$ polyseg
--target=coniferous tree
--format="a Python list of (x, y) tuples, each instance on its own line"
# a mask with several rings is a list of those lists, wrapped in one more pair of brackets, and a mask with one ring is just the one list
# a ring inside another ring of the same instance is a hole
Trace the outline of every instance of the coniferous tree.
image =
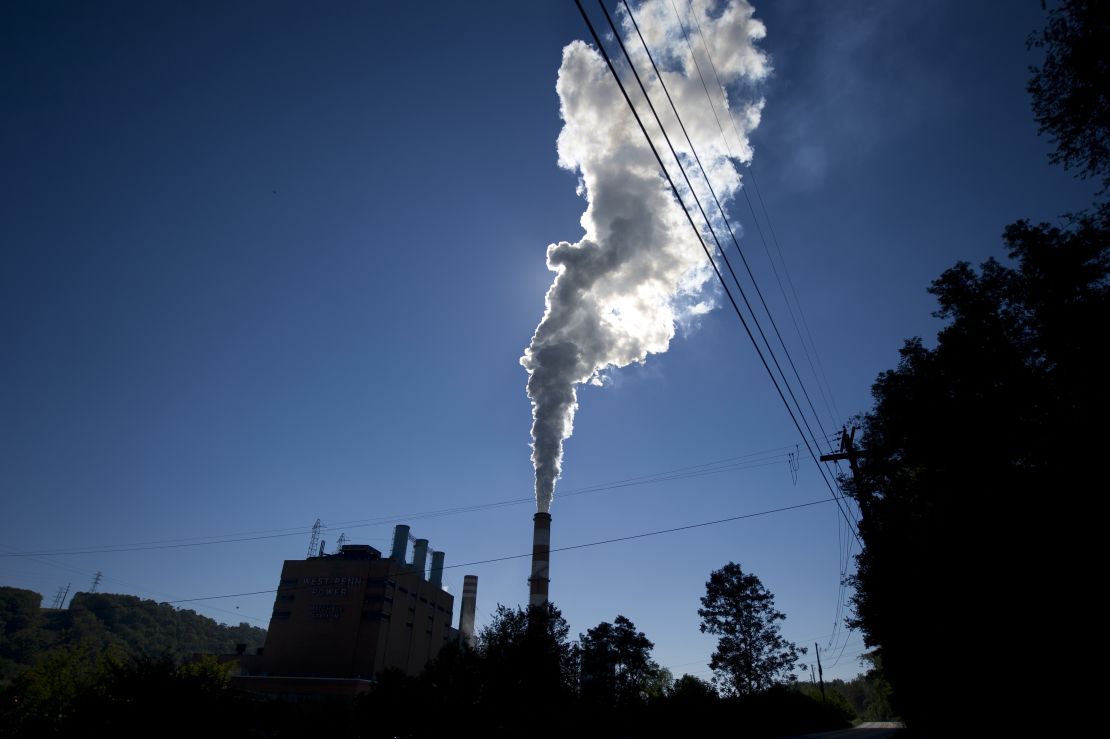
[(603, 622), (580, 636), (581, 652), (581, 690), (583, 697), (609, 706), (637, 704), (645, 698), (661, 669), (650, 657), (654, 644), (627, 618), (619, 614), (613, 623)]

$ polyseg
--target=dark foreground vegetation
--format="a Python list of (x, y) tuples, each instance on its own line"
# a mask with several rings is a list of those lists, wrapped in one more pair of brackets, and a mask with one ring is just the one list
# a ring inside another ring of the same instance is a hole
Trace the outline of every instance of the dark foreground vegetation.
[[(491, 626), (484, 631), (477, 650), (450, 644), (418, 679), (394, 671), (382, 674), (370, 694), (351, 703), (296, 704), (259, 700), (228, 689), (229, 666), (213, 660), (176, 665), (171, 658), (125, 657), (114, 647), (100, 653), (83, 647), (54, 650), (14, 680), (4, 692), (0, 732), (9, 737), (67, 736), (87, 732), (129, 736), (164, 730), (169, 721), (175, 734), (290, 736), (336, 732), (355, 737), (408, 737), (441, 736), (463, 731), (463, 718), (486, 736), (663, 736), (696, 727), (731, 726), (742, 736), (768, 736), (849, 725), (851, 710), (841, 701), (821, 701), (802, 691), (780, 686), (744, 698), (721, 699), (709, 684), (687, 675), (675, 682), (643, 658), (651, 644), (627, 621), (594, 631), (584, 647), (568, 642), (565, 623), (554, 608), (527, 612), (502, 608)], [(608, 659), (599, 653), (613, 648)], [(630, 635), (632, 642), (617, 643)]]
[(111, 649), (120, 659), (134, 657), (165, 659), (172, 663), (183, 663), (195, 653), (229, 654), (235, 652), (237, 644), (245, 644), (250, 652), (264, 644), (266, 631), (243, 622), (237, 626), (227, 626), (191, 611), (127, 595), (100, 593), (75, 593), (67, 609), (45, 609), (41, 607), (42, 595), (29, 590), (0, 586), (0, 687), (4, 686), (46, 654), (58, 651), (76, 651), (99, 655)]
[[(778, 736), (847, 726), (853, 718), (888, 719), (887, 698), (920, 734), (967, 735), (986, 725), (990, 734), (1010, 734), (1013, 725), (1083, 715), (1061, 696), (1081, 674), (1077, 639), (1101, 633), (1090, 568), (1101, 559), (1094, 496), (1107, 486), (1101, 466), (1108, 406), (1104, 355), (1110, 306), (1110, 205), (1103, 200), (1049, 224), (1013, 223), (1002, 236), (1011, 263), (957, 264), (932, 283), (945, 326), (932, 348), (917, 338), (906, 343), (899, 366), (880, 376), (873, 389), (875, 407), (859, 419), (861, 456), (845, 486), (861, 508), (859, 571), (854, 580), (854, 625), (863, 630), (877, 669), (866, 679), (819, 689), (787, 678), (802, 651), (782, 640), (773, 624), (781, 619), (757, 579), (725, 567), (720, 591), (735, 599), (720, 610), (711, 590), (704, 601), (703, 629), (722, 638), (712, 662), (720, 677), (715, 686), (688, 675), (675, 680), (650, 659), (651, 642), (626, 618), (599, 625), (572, 643), (558, 610), (500, 610), (472, 649), (451, 645), (417, 678), (383, 673), (368, 696), (343, 705), (272, 703), (230, 691), (226, 665), (184, 662), (190, 652), (231, 652), (236, 644), (261, 645), (261, 631), (244, 625), (229, 630), (194, 614), (124, 596), (78, 594), (67, 612), (42, 612), (37, 594), (5, 588), (0, 593), (0, 735), (14, 737), (179, 734), (201, 735), (418, 737), (431, 735), (668, 737), (713, 729), (744, 737)], [(1031, 41), (1047, 55), (1030, 82), (1036, 121), (1057, 148), (1052, 160), (1110, 190), (1110, 98), (1106, 94), (1110, 54), (1110, 3), (1065, 0), (1051, 5), (1046, 28)], [(1050, 639), (1015, 641), (1009, 637), (1015, 623)]]
[[(152, 734), (281, 737), (337, 732), (353, 737), (421, 737), (471, 733), (466, 728), (490, 737), (547, 736), (663, 737), (690, 730), (726, 729), (734, 736), (769, 737), (847, 727), (855, 718), (888, 718), (883, 684), (872, 677), (828, 684), (822, 696), (816, 684), (797, 684), (777, 667), (797, 651), (778, 636), (772, 597), (755, 578), (729, 563), (706, 586), (714, 628), (749, 635), (750, 650), (718, 646), (723, 666), (715, 684), (687, 674), (677, 679), (651, 659), (652, 642), (625, 616), (604, 622), (571, 640), (566, 622), (554, 605), (526, 610), (498, 607), (493, 619), (479, 634), (474, 648), (450, 643), (418, 678), (390, 670), (380, 675), (369, 693), (351, 702), (286, 702), (238, 693), (228, 687), (234, 663), (184, 659), (164, 649), (157, 653), (120, 647), (120, 635), (110, 625), (90, 631), (100, 638), (86, 641), (58, 640), (35, 656), (35, 666), (18, 671), (0, 693), (0, 737), (37, 737), (84, 735), (145, 736)], [(122, 596), (102, 596), (117, 602), (117, 624), (130, 624), (129, 636), (152, 647), (169, 631), (144, 632), (129, 608), (140, 612), (151, 607)], [(4, 614), (5, 654), (35, 630), (10, 607)], [(732, 581), (741, 587), (726, 598), (719, 590)], [(3, 589), (5, 597), (16, 598), (25, 591)], [(46, 619), (59, 618), (60, 612), (46, 612)]]
[[(1092, 495), (1107, 488), (1104, 471), (1108, 386), (1104, 351), (1110, 318), (1110, 204), (1102, 198), (1050, 224), (1019, 221), (1003, 229), (1008, 265), (990, 258), (977, 269), (962, 261), (942, 274), (930, 287), (946, 325), (931, 348), (918, 338), (905, 342), (898, 367), (882, 374), (873, 386), (874, 408), (856, 421), (862, 432), (857, 470), (844, 484), (860, 505), (863, 548), (853, 580), (855, 617), (893, 689), (892, 702), (914, 730), (924, 735), (1029, 733), (1032, 726), (1081, 721), (1067, 676), (1084, 673), (1083, 651), (1061, 646), (1100, 632), (1089, 570), (1100, 558), (1101, 516), (1091, 515)], [(1046, 27), (1029, 41), (1046, 55), (1029, 82), (1035, 119), (1055, 148), (1049, 159), (1080, 176), (1102, 182), (1097, 198), (1110, 194), (1110, 3), (1087, 0), (1049, 1)], [(1056, 647), (1009, 637), (1019, 622), (1034, 633), (1056, 636)], [(980, 668), (1005, 680), (978, 681), (971, 676)], [(1014, 677), (1038, 689), (1016, 688)]]
[(617, 707), (598, 705), (579, 696), (563, 694), (538, 695), (518, 704), (515, 690), (506, 694), (489, 693), (487, 680), (463, 685), (448, 676), (469, 680), (468, 670), (478, 667), (476, 654), (454, 649), (420, 679), (392, 673), (383, 675), (371, 694), (352, 703), (289, 703), (256, 699), (227, 689), (227, 666), (211, 661), (175, 667), (170, 661), (141, 659), (119, 660), (109, 655), (94, 659), (82, 652), (59, 652), (14, 682), (3, 695), (0, 737), (103, 736), (125, 737), (150, 735), (295, 737), (337, 733), (351, 737), (419, 737), (467, 735), (466, 725), (488, 737), (557, 736), (638, 737), (674, 736), (678, 732), (726, 727), (733, 736), (768, 737), (849, 726), (848, 713), (842, 705), (824, 702), (798, 690), (781, 687), (744, 699), (720, 699), (707, 684), (688, 677), (658, 696)]

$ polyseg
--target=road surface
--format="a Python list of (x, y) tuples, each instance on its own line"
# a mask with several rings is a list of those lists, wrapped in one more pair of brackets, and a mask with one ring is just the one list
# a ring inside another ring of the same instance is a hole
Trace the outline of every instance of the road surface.
[(903, 725), (899, 722), (865, 722), (853, 728), (794, 737), (793, 739), (886, 739), (902, 734)]

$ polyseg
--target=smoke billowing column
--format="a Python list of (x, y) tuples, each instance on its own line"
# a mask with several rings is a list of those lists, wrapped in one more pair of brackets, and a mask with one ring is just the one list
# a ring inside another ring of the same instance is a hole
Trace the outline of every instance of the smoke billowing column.
[[(579, 192), (589, 202), (580, 222), (586, 234), (575, 243), (561, 241), (547, 248), (547, 267), (557, 275), (545, 296), (545, 313), (520, 361), (529, 374), (527, 392), (532, 404), (532, 452), (537, 510), (547, 514), (561, 469), (564, 443), (572, 434), (580, 384), (604, 385), (608, 371), (646, 360), (648, 354), (666, 352), (677, 326), (691, 324), (714, 306), (715, 296), (702, 291), (712, 274), (697, 239), (663, 179), (657, 163), (599, 52), (579, 40), (565, 46), (556, 86), (564, 125), (557, 142), (558, 165), (579, 175)], [(754, 45), (766, 32), (747, 0), (692, 0), (679, 10), (668, 0), (647, 0), (636, 4), (637, 21), (656, 59), (716, 193), (726, 207), (740, 190), (741, 178), (736, 164), (753, 156), (747, 134), (759, 124), (763, 99), (736, 102), (732, 98), (768, 74), (767, 58)], [(685, 163), (700, 198), (706, 189), (663, 93), (627, 17), (622, 17), (623, 32), (632, 55), (683, 162), (664, 154), (667, 167), (675, 174)], [(663, 151), (662, 137), (638, 91), (636, 104)], [(715, 69), (711, 109), (697, 68)], [(701, 43), (687, 45), (685, 34), (697, 28)], [(717, 115), (733, 124), (719, 128)], [(693, 209), (690, 192), (681, 193)]]
[(529, 578), (530, 590), (529, 606), (542, 606), (548, 602), (549, 582), (550, 533), (551, 517), (549, 513), (539, 512), (534, 515), (534, 527), (531, 577)]

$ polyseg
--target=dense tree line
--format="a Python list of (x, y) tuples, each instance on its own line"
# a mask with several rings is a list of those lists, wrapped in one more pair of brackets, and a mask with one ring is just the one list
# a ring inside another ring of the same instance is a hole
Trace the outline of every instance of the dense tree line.
[(876, 663), (878, 659), (876, 655), (872, 654), (864, 657), (872, 663), (872, 668), (850, 680), (834, 679), (819, 686), (816, 681), (798, 684), (798, 689), (809, 697), (832, 705), (864, 722), (885, 722), (896, 721), (900, 718), (890, 703), (891, 687), (882, 671)]
[[(669, 737), (682, 732), (727, 729), (751, 738), (847, 727), (856, 715), (845, 701), (833, 702), (809, 695), (787, 678), (746, 695), (722, 695), (713, 684), (688, 674), (675, 679), (651, 658), (652, 641), (623, 614), (587, 630), (573, 642), (559, 609), (550, 605), (527, 609), (499, 606), (490, 624), (480, 631), (475, 648), (449, 644), (417, 679), (394, 673), (382, 675), (374, 691), (354, 708), (377, 717), (383, 736), (413, 737), (439, 735), (459, 730), (458, 717), (464, 716), (485, 735), (496, 737), (537, 736)], [(406, 717), (421, 716), (416, 725)]]
[(101, 736), (130, 737), (148, 736), (155, 732), (177, 736), (224, 735), (224, 730), (236, 725), (244, 730), (250, 725), (239, 709), (248, 703), (226, 689), (230, 663), (221, 664), (213, 657), (194, 663), (176, 664), (169, 658), (126, 656), (116, 646), (98, 654), (86, 646), (55, 649), (41, 657), (35, 666), (20, 673), (0, 694), (0, 737)]
[[(713, 620), (725, 627), (719, 651), (733, 650), (732, 660), (719, 669), (721, 679), (712, 683), (687, 674), (676, 679), (652, 659), (653, 642), (623, 614), (572, 637), (568, 625), (555, 605), (527, 609), (499, 606), (471, 647), (452, 642), (415, 678), (391, 669), (377, 676), (369, 693), (349, 703), (266, 701), (230, 690), (229, 663), (175, 661), (170, 650), (125, 651), (115, 640), (88, 638), (41, 652), (34, 667), (22, 670), (0, 694), (0, 737), (65, 736), (92, 730), (120, 737), (146, 735), (172, 719), (176, 728), (193, 734), (289, 736), (335, 732), (354, 737), (420, 737), (467, 733), (463, 723), (489, 737), (545, 736), (668, 737), (680, 732), (726, 728), (753, 738), (847, 727), (856, 714), (853, 701), (834, 691), (823, 697), (796, 683), (793, 675), (760, 673), (764, 681), (750, 690), (736, 691), (735, 661), (746, 662), (727, 633), (745, 633), (755, 649), (746, 661), (758, 665), (760, 655), (784, 646), (760, 636), (762, 627), (777, 630), (772, 598), (756, 579), (731, 562), (707, 581), (707, 603), (716, 603)], [(163, 607), (125, 602), (110, 615), (103, 610), (119, 598), (75, 600), (83, 614), (67, 621), (88, 636), (87, 619), (103, 623), (93, 634), (146, 634), (150, 644), (174, 634), (168, 627), (156, 628), (149, 623)], [(9, 588), (4, 594), (23, 605), (4, 609), (3, 622), (15, 636), (34, 633), (36, 618), (58, 618), (61, 612), (37, 612), (38, 599)]]
[[(1096, 202), (1051, 224), (1017, 221), (1002, 232), (1008, 264), (990, 258), (976, 269), (962, 261), (935, 279), (930, 290), (946, 323), (932, 348), (919, 339), (906, 341), (897, 367), (881, 374), (872, 388), (874, 407), (857, 421), (862, 430), (858, 473), (844, 482), (860, 506), (863, 547), (854, 581), (855, 622), (880, 659), (897, 709), (923, 734), (951, 733), (956, 716), (997, 732), (1010, 721), (1026, 730), (1035, 720), (1059, 721), (1067, 717), (1064, 676), (1081, 673), (1079, 656), (1065, 645), (1072, 638), (1098, 632), (1096, 595), (1078, 575), (1097, 560), (1098, 517), (1089, 515), (1090, 496), (1106, 485), (1100, 466), (1108, 404), (1104, 354), (1110, 315), (1110, 203)], [(1056, 147), (1050, 158), (1084, 177), (1101, 178), (1104, 196), (1110, 183), (1110, 87), (1110, 5), (1104, 2), (1065, 0), (1051, 5), (1045, 30), (1031, 38), (1031, 46), (1045, 50), (1045, 59), (1030, 81), (1035, 118)], [(1044, 684), (1029, 701), (998, 683), (952, 688), (973, 663), (1001, 676), (1026, 675)], [(1026, 649), (1008, 639), (1016, 623), (1051, 639)]]
[[(1094, 558), (1095, 522), (1064, 502), (1105, 486), (1090, 463), (1099, 457), (1107, 391), (1099, 357), (1110, 315), (1106, 282), (1110, 260), (1110, 225), (1105, 218), (1082, 216), (1065, 228), (1019, 223), (1006, 230), (1007, 242), (1015, 267), (989, 260), (977, 271), (963, 263), (945, 272), (931, 288), (949, 322), (932, 349), (917, 340), (906, 342), (899, 367), (883, 374), (874, 386), (875, 408), (860, 420), (864, 455), (857, 478), (847, 482), (862, 511), (860, 534), (865, 545), (854, 581), (855, 624), (863, 629), (869, 646), (878, 647), (898, 708), (926, 730), (962, 713), (993, 717), (1005, 712), (1010, 698), (981, 691), (950, 691), (947, 687), (953, 664), (969, 656), (1005, 674), (1021, 674), (1032, 665), (1056, 663), (1055, 674), (1067, 665), (1066, 655), (1021, 654), (1000, 631), (1018, 617), (1035, 617), (1041, 632), (1095, 631), (1093, 593), (1077, 588), (1059, 608), (1048, 603), (1064, 575)], [(1036, 544), (1052, 538), (1051, 547)]]
[(37, 662), (39, 657), (54, 650), (85, 650), (96, 656), (111, 649), (123, 657), (165, 658), (175, 665), (185, 662), (195, 653), (234, 653), (237, 644), (244, 644), (252, 651), (264, 643), (266, 631), (243, 622), (236, 626), (224, 625), (190, 611), (132, 596), (102, 593), (76, 593), (65, 610), (42, 609), (42, 595), (29, 590), (0, 586), (0, 687)]

